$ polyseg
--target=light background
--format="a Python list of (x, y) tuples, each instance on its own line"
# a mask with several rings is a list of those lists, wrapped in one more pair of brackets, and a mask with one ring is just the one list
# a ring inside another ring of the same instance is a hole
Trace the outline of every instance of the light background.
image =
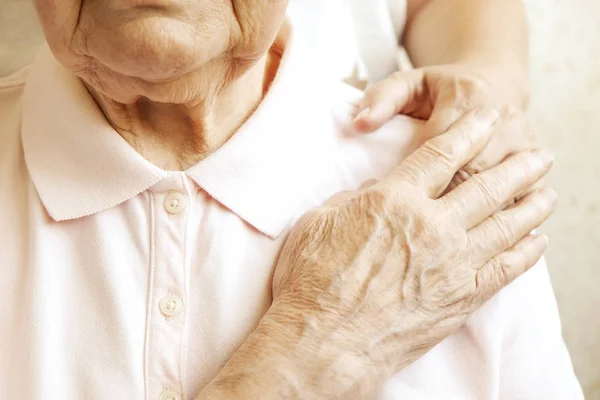
[(564, 335), (572, 355), (577, 373), (589, 400), (600, 400), (600, 0), (526, 0), (531, 27), (532, 53), (531, 75), (533, 86), (529, 114), (542, 139), (556, 154), (556, 165), (549, 182), (558, 190), (560, 197), (558, 210), (542, 230), (549, 234), (551, 242), (547, 257), (563, 322)]
[[(542, 139), (556, 154), (556, 166), (550, 180), (561, 196), (559, 209), (542, 230), (550, 235), (551, 245), (547, 255), (564, 325), (564, 335), (572, 355), (577, 373), (589, 400), (600, 400), (600, 75), (600, 0), (525, 0), (529, 14), (531, 28), (532, 56), (531, 72), (533, 87), (530, 109), (530, 116)], [(0, 0), (0, 77), (27, 63), (33, 57), (40, 35), (29, 0)]]

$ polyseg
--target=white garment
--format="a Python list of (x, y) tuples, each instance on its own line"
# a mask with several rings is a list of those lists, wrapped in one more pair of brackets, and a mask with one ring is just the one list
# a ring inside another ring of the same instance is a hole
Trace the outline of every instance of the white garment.
[(347, 78), (352, 76), (369, 83), (375, 82), (406, 66), (399, 43), (406, 19), (406, 0), (291, 0), (289, 8), (289, 13), (298, 29), (303, 29), (313, 44), (314, 57), (322, 61), (322, 67), (329, 70), (331, 74), (339, 79)]

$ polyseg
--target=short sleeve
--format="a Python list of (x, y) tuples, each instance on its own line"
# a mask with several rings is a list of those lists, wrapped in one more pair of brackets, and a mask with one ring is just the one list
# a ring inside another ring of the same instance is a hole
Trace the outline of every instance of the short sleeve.
[(355, 34), (360, 60), (367, 72), (369, 82), (375, 82), (385, 78), (399, 69), (399, 38), (405, 24), (406, 7), (405, 0), (350, 0), (350, 4)]
[(395, 33), (396, 38), (400, 38), (403, 34), (406, 22), (407, 12), (407, 0), (388, 0), (388, 5), (390, 17)]

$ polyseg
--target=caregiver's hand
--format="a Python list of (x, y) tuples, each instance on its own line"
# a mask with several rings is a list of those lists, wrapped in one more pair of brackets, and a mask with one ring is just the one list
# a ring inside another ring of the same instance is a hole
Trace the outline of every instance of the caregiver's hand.
[(396, 73), (384, 80), (369, 87), (359, 108), (354, 124), (356, 129), (363, 132), (369, 132), (378, 128), (396, 114), (404, 114), (427, 120), (426, 130), (428, 137), (433, 137), (443, 132), (467, 111), (491, 105), (497, 107), (501, 114), (496, 126), (494, 135), (482, 152), (460, 170), (453, 181), (451, 188), (457, 185), (468, 177), (497, 165), (508, 156), (517, 152), (539, 148), (539, 144), (524, 115), (518, 108), (505, 105), (509, 98), (505, 91), (507, 84), (492, 71), (481, 69), (470, 65), (452, 64), (430, 67), (426, 67), (410, 71)]
[[(488, 109), (467, 114), (446, 133), (430, 140), (402, 163), (390, 177), (356, 194), (340, 204), (321, 207), (304, 216), (293, 230), (282, 251), (274, 277), (274, 303), (267, 317), (281, 333), (273, 335), (295, 343), (285, 350), (294, 353), (294, 364), (315, 367), (319, 374), (314, 375), (311, 386), (326, 380), (332, 399), (352, 394), (352, 398), (362, 398), (372, 393), (383, 381), (412, 362), (458, 329), (471, 313), (502, 288), (534, 265), (544, 252), (547, 242), (546, 237), (528, 234), (552, 214), (557, 196), (551, 188), (530, 193), (509, 210), (497, 211), (502, 204), (546, 175), (552, 164), (552, 155), (545, 150), (515, 154), (497, 166), (473, 177), (455, 189), (440, 197), (456, 171), (478, 154), (490, 140), (497, 113)], [(303, 387), (300, 393), (311, 399), (310, 387)], [(316, 392), (313, 398), (330, 398)]]

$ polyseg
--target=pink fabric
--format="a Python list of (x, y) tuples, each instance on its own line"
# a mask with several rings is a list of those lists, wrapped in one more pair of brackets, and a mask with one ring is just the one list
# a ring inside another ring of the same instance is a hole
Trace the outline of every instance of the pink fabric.
[[(253, 329), (271, 303), (271, 280), (276, 256), (291, 224), (302, 214), (342, 190), (352, 190), (368, 179), (382, 177), (420, 144), (421, 123), (399, 116), (374, 135), (357, 135), (348, 127), (360, 93), (334, 82), (321, 82), (306, 61), (309, 50), (298, 37), (289, 40), (276, 81), (259, 109), (231, 140), (207, 159), (185, 172), (166, 172), (145, 161), (110, 126), (80, 82), (60, 66), (46, 50), (28, 73), (0, 82), (0, 380), (0, 399), (103, 399), (157, 399), (165, 392), (191, 400), (212, 378)], [(382, 390), (380, 399), (582, 399), (561, 334), (557, 309), (545, 266), (542, 262), (486, 305), (457, 333), (394, 378)]]

